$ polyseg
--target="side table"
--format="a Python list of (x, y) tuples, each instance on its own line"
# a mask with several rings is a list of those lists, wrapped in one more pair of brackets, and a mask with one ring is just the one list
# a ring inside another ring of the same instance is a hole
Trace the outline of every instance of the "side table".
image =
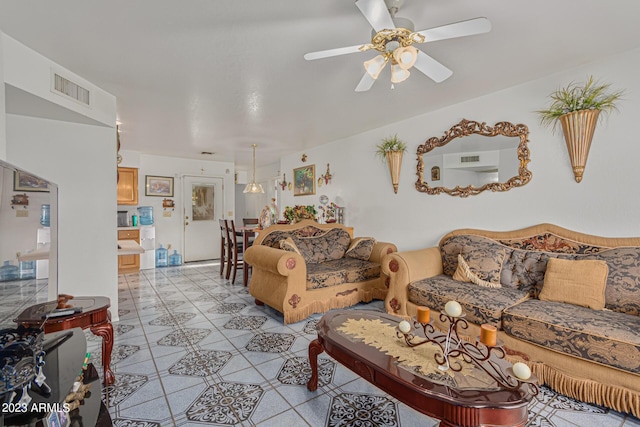
[(73, 298), (67, 302), (74, 307), (82, 307), (82, 312), (62, 317), (53, 317), (47, 318), (46, 314), (57, 308), (57, 301), (52, 301), (35, 305), (24, 310), (13, 322), (28, 327), (44, 328), (45, 334), (75, 328), (89, 329), (93, 334), (102, 337), (102, 363), (104, 371), (103, 381), (105, 386), (112, 385), (115, 381), (114, 375), (110, 368), (111, 355), (114, 341), (114, 336), (109, 309), (110, 305), (109, 297), (90, 297), (84, 296)]

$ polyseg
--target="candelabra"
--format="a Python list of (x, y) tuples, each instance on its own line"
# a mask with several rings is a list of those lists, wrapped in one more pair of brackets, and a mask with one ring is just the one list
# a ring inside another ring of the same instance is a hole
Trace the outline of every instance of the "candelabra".
[(517, 390), (523, 385), (527, 386), (531, 394), (536, 395), (539, 391), (537, 384), (537, 378), (524, 363), (518, 362), (512, 366), (505, 359), (506, 353), (500, 342), (495, 340), (495, 336), (488, 339), (484, 336), (474, 343), (460, 338), (459, 329), (464, 330), (468, 329), (468, 322), (464, 319), (465, 315), (457, 302), (450, 302), (439, 315), (440, 322), (449, 324), (446, 334), (437, 330), (430, 322), (428, 308), (419, 307), (418, 318), (413, 321), (413, 330), (422, 330), (424, 338), (413, 333), (411, 326), (408, 321), (402, 321), (398, 326), (396, 334), (401, 339), (410, 347), (415, 347), (427, 344), (435, 345), (441, 350), (434, 355), (434, 359), (441, 371), (445, 372), (450, 369), (455, 372), (460, 372), (464, 367), (463, 363), (472, 364), (486, 373), (502, 387), (509, 390)]

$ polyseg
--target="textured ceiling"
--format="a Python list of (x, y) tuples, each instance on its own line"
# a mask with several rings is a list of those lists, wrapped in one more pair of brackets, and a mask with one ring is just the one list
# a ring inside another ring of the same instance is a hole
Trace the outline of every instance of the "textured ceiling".
[[(415, 70), (408, 80), (391, 89), (388, 68), (368, 93), (353, 92), (363, 73), (362, 62), (376, 55), (375, 51), (305, 62), (304, 53), (370, 42), (371, 28), (352, 0), (247, 0), (235, 1), (197, 0), (0, 0), (0, 30), (116, 96), (123, 149), (155, 154), (236, 162), (239, 168), (251, 167), (251, 144), (257, 143), (258, 166), (275, 162), (283, 155), (312, 147), (524, 82), (640, 46), (640, 3), (635, 1), (557, 0), (518, 1), (510, 0), (407, 0), (397, 15), (411, 19), (419, 30), (478, 17), (486, 17), (493, 23), (491, 33), (418, 45), (424, 51), (453, 70), (453, 76), (438, 85)], [(201, 156), (202, 151), (215, 152), (214, 156)]]

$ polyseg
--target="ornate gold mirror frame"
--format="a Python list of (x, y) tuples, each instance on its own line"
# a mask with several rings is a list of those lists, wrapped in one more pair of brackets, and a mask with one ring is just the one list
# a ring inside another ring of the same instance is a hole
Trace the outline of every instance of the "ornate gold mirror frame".
[[(507, 122), (499, 122), (492, 126), (488, 126), (484, 123), (464, 119), (459, 123), (453, 126), (441, 137), (432, 137), (417, 148), (417, 171), (418, 179), (415, 185), (419, 192), (434, 194), (446, 193), (452, 196), (467, 197), (471, 195), (476, 195), (486, 190), (497, 191), (505, 191), (525, 185), (531, 180), (532, 174), (527, 168), (530, 158), (527, 144), (529, 131), (527, 126), (523, 124), (514, 124)], [(463, 187), (459, 185), (452, 189), (444, 187), (431, 187), (424, 181), (424, 161), (423, 156), (436, 148), (444, 146), (457, 138), (465, 137), (474, 134), (489, 137), (494, 137), (500, 135), (508, 137), (518, 137), (520, 141), (517, 149), (517, 155), (519, 162), (518, 175), (510, 178), (504, 183), (497, 182), (488, 183), (478, 188), (472, 185)]]

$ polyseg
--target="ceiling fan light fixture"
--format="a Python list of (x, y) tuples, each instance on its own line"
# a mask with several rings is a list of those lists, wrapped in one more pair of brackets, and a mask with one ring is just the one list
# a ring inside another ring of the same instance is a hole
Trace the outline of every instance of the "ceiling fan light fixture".
[(388, 56), (380, 54), (368, 61), (364, 61), (364, 67), (366, 71), (374, 80), (378, 78), (382, 70), (388, 61)]
[(253, 168), (252, 181), (247, 184), (244, 189), (242, 193), (248, 193), (255, 194), (264, 193), (264, 190), (260, 183), (256, 183), (255, 175), (256, 163), (255, 157), (256, 159), (255, 153), (257, 144), (252, 144), (253, 152)]
[(391, 82), (394, 83), (399, 83), (404, 81), (410, 76), (410, 72), (406, 69), (404, 69), (397, 64), (393, 64), (391, 68)]
[(418, 51), (415, 47), (411, 46), (407, 46), (405, 47), (400, 47), (393, 52), (393, 56), (395, 61), (400, 68), (404, 70), (407, 70), (414, 66), (418, 56)]

